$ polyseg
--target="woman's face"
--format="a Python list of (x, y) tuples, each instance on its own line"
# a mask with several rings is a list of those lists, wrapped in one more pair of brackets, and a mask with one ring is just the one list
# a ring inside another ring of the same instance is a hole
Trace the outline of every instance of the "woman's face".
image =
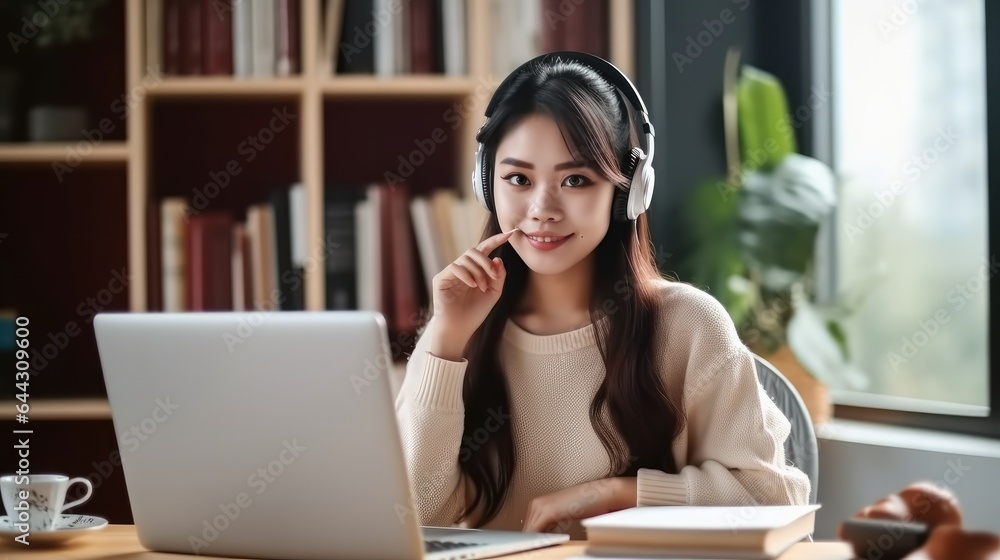
[(499, 224), (504, 232), (518, 226), (525, 235), (515, 234), (509, 242), (531, 270), (540, 274), (559, 274), (571, 268), (587, 258), (603, 239), (609, 228), (614, 185), (585, 162), (574, 161), (556, 122), (547, 115), (533, 114), (524, 118), (509, 130), (498, 145), (493, 178), (495, 205)]

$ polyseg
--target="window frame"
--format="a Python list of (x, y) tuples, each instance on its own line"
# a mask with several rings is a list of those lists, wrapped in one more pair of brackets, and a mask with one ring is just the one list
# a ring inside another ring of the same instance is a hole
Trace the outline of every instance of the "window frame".
[[(988, 414), (984, 416), (970, 416), (899, 410), (834, 401), (834, 417), (838, 418), (941, 431), (1000, 439), (1000, 360), (996, 359), (995, 349), (1000, 348), (1000, 323), (1000, 283), (990, 278), (987, 338), (989, 342), (988, 371)], [(1000, 32), (1000, 3), (983, 0), (985, 5), (985, 30), (987, 173), (988, 237), (988, 256), (1000, 252)], [(809, 32), (801, 36), (810, 38), (810, 44), (805, 46), (810, 54), (804, 62), (811, 66), (809, 73), (815, 85), (828, 91), (833, 83), (833, 20), (831, 3), (840, 0), (812, 0), (808, 7), (809, 13), (803, 22)], [(816, 296), (821, 300), (830, 297), (836, 289), (837, 265), (833, 258), (836, 254), (836, 232), (825, 226), (817, 239)], [(834, 136), (833, 116), (838, 101), (833, 97), (830, 102), (816, 112), (812, 128), (813, 156), (836, 168), (833, 148)], [(837, 223), (835, 215), (829, 223)]]

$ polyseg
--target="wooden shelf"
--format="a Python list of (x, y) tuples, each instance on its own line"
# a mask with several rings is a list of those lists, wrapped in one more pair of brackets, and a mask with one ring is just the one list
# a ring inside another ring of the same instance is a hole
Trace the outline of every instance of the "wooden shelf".
[(321, 89), (326, 97), (422, 97), (441, 98), (460, 97), (473, 94), (476, 85), (474, 81), (468, 78), (459, 78), (436, 75), (412, 75), (387, 78), (371, 76), (339, 76), (329, 77), (322, 82)]
[(305, 88), (305, 80), (296, 77), (284, 78), (234, 78), (230, 76), (221, 76), (217, 77), (169, 77), (148, 90), (151, 97), (233, 97), (244, 96), (248, 97), (293, 96), (301, 94)]
[[(31, 429), (31, 422), (45, 420), (96, 420), (111, 419), (110, 407), (107, 399), (99, 398), (91, 398), (89, 399), (33, 399), (28, 401), (30, 407), (28, 424), (23, 425), (24, 429)], [(0, 411), (3, 411), (7, 418), (14, 420), (15, 407), (21, 401), (13, 400), (0, 401)]]
[[(472, 94), (476, 86), (475, 82), (468, 78), (458, 78), (435, 75), (417, 75), (386, 78), (372, 76), (343, 76), (329, 77), (320, 82), (320, 88), (326, 97), (459, 97)], [(239, 97), (293, 96), (303, 93), (308, 85), (302, 78), (240, 79), (229, 77), (172, 77), (166, 79), (148, 91), (153, 98), (172, 97)]]
[[(117, 141), (111, 141), (96, 145), (90, 145), (84, 140), (84, 145), (81, 152), (78, 142), (25, 143), (0, 143), (0, 162), (25, 163), (45, 163), (65, 161), (67, 154), (67, 150), (75, 154), (80, 154), (84, 163), (89, 161), (104, 162), (127, 162), (129, 157), (129, 151), (127, 142)], [(93, 150), (86, 155), (81, 154), (89, 148)]]

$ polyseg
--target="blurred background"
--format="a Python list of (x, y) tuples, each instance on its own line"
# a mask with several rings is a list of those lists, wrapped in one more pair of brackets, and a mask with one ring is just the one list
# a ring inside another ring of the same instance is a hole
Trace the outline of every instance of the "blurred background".
[[(95, 495), (81, 510), (124, 524), (132, 521), (91, 323), (100, 311), (379, 309), (386, 316), (399, 376), (428, 307), (430, 278), (479, 239), (485, 215), (469, 191), (476, 132), (493, 89), (519, 63), (543, 51), (580, 50), (606, 57), (631, 77), (643, 96), (656, 131), (657, 188), (648, 214), (657, 261), (663, 273), (706, 290), (725, 304), (745, 342), (789, 377), (805, 399), (821, 437), (819, 537), (831, 538), (837, 520), (918, 478), (934, 480), (960, 495), (971, 525), (998, 531), (1000, 494), (990, 475), (1000, 471), (999, 379), (991, 359), (997, 205), (987, 194), (997, 186), (1000, 8), (987, 0), (60, 0), (6, 0), (0, 8), (0, 229), (0, 361), (14, 365), (15, 318), (27, 317), (31, 326), (31, 385), (17, 388), (12, 372), (0, 385), (2, 448), (13, 446), (14, 405), (27, 398), (31, 406), (32, 469), (90, 477)], [(0, 459), (5, 474), (16, 469), (14, 452)]]

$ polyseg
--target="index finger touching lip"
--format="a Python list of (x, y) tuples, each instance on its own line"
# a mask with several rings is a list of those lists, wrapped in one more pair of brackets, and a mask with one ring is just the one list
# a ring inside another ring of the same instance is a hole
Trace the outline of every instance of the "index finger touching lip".
[(518, 227), (506, 232), (499, 233), (490, 237), (483, 241), (477, 246), (477, 250), (488, 255), (508, 240), (514, 232), (519, 231)]

